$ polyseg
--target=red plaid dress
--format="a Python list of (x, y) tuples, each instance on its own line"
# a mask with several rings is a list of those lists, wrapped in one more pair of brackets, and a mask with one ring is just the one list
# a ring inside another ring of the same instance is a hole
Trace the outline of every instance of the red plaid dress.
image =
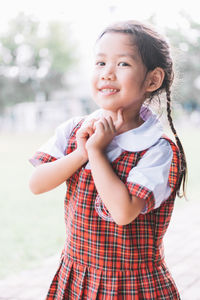
[[(125, 151), (116, 159), (112, 163), (113, 169), (127, 186), (131, 195), (146, 199), (148, 207), (148, 213), (140, 214), (131, 224), (120, 226), (111, 221), (105, 220), (99, 216), (95, 208), (95, 201), (97, 193), (90, 170), (83, 167), (76, 171), (67, 181), (67, 190), (65, 202), (66, 242), (62, 254), (59, 268), (53, 280), (48, 293), (47, 300), (78, 299), (92, 300), (97, 299), (115, 300), (161, 299), (165, 300), (169, 299), (173, 300), (180, 299), (176, 286), (164, 262), (163, 243), (163, 237), (169, 224), (174, 204), (178, 175), (179, 156), (177, 148), (173, 142), (168, 139), (173, 151), (173, 158), (170, 170), (169, 181), (172, 192), (170, 197), (157, 209), (153, 209), (154, 205), (153, 193), (145, 187), (126, 182), (130, 170), (136, 165), (146, 151), (132, 152)], [(76, 148), (76, 132), (81, 124), (79, 123), (74, 129), (70, 137), (66, 151), (67, 155)], [(52, 156), (42, 153), (38, 153), (37, 159), (46, 162), (56, 160)]]

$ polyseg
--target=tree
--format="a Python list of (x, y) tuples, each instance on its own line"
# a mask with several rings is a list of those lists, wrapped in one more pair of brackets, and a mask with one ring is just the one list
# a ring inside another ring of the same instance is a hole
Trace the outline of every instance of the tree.
[(195, 22), (190, 16), (183, 12), (182, 11), (181, 15), (184, 26), (182, 25), (177, 26), (177, 28), (166, 28), (166, 33), (169, 38), (172, 45), (175, 50), (175, 62), (177, 71), (178, 71), (180, 83), (177, 85), (176, 92), (179, 101), (182, 103), (183, 107), (189, 111), (200, 108), (200, 61), (199, 57), (200, 49), (200, 23)]
[(44, 100), (49, 100), (52, 91), (66, 87), (66, 83), (64, 79), (66, 74), (77, 61), (74, 49), (74, 45), (70, 38), (69, 25), (57, 22), (51, 22), (45, 27), (31, 16), (27, 16), (21, 13), (15, 19), (11, 21), (7, 32), (0, 37), (0, 87), (1, 91), (0, 96), (0, 109), (2, 110), (5, 106), (14, 104), (18, 102), (28, 101), (32, 101), (41, 96)]

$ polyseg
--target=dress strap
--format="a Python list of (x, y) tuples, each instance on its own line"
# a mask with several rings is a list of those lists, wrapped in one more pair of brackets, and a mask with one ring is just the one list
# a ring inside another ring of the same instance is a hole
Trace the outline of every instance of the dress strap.
[(169, 184), (172, 189), (172, 190), (174, 193), (177, 189), (179, 181), (180, 173), (181, 173), (180, 170), (181, 161), (179, 160), (181, 159), (180, 152), (177, 146), (168, 136), (164, 135), (161, 137), (166, 140), (170, 143), (173, 153), (172, 163), (171, 163), (169, 175)]

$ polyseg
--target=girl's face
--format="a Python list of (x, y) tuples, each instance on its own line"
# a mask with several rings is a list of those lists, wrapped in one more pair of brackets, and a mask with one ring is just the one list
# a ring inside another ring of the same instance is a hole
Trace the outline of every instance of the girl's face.
[(137, 46), (134, 45), (129, 35), (121, 33), (105, 33), (97, 43), (95, 50), (95, 65), (92, 80), (92, 93), (94, 100), (99, 107), (109, 111), (116, 112), (119, 108), (123, 108), (124, 111), (129, 110), (138, 111), (144, 101), (146, 91), (145, 86), (146, 68), (138, 52)]

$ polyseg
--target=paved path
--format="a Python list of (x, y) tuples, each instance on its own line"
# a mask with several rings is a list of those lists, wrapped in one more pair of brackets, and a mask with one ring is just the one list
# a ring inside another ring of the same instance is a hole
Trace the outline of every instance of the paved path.
[[(171, 224), (165, 238), (165, 249), (166, 261), (171, 272), (175, 280), (177, 286), (180, 292), (182, 300), (200, 300), (200, 204), (196, 201), (195, 203), (187, 202), (184, 204), (184, 208), (178, 210), (174, 212)], [(177, 201), (183, 201), (181, 199)]]
[[(184, 203), (183, 207), (175, 209), (170, 226), (165, 238), (165, 247), (166, 261), (173, 276), (181, 295), (181, 300), (200, 300), (200, 204), (196, 201), (195, 203), (187, 202)], [(40, 268), (22, 272), (16, 276), (11, 276), (4, 280), (0, 281), (0, 300), (44, 300), (49, 286), (53, 276), (57, 268), (59, 259), (59, 254), (44, 261)], [(185, 201), (181, 199), (177, 201)]]

